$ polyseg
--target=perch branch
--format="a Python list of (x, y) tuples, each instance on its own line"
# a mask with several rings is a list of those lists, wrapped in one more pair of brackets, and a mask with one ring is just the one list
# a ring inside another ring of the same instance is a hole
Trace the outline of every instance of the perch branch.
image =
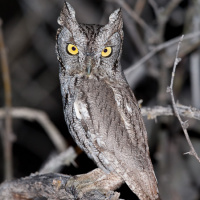
[(121, 178), (117, 177), (112, 174), (105, 174), (101, 169), (96, 169), (88, 173), (75, 176), (74, 177), (66, 175), (50, 173), (51, 174), (35, 174), (28, 177), (19, 179), (14, 181), (6, 182), (0, 185), (0, 200), (4, 200), (35, 199), (39, 198), (54, 199), (75, 199), (90, 200), (94, 199), (103, 200), (118, 200), (120, 194), (113, 191), (119, 187), (123, 182)]
[(181, 125), (187, 141), (190, 147), (190, 151), (187, 154), (193, 155), (200, 163), (200, 159), (197, 154), (193, 146), (188, 133), (187, 131), (188, 123), (187, 121), (183, 122), (180, 116), (177, 108), (175, 102), (173, 91), (173, 86), (175, 74), (176, 68), (178, 64), (181, 60), (182, 59), (178, 58), (179, 48), (180, 50), (180, 45), (183, 39), (183, 35), (179, 41), (177, 48), (176, 55), (174, 63), (172, 72), (171, 81), (170, 87), (167, 88), (167, 92), (169, 92), (171, 96), (173, 109), (174, 109), (175, 114), (179, 121)]
[[(15, 118), (20, 118), (25, 119), (30, 121), (35, 120), (42, 126), (47, 133), (52, 142), (55, 146), (59, 152), (60, 152), (64, 151), (67, 147), (65, 140), (59, 131), (55, 126), (50, 120), (48, 116), (43, 111), (27, 108), (13, 108), (10, 110), (10, 114)], [(6, 113), (4, 109), (0, 109), (0, 118), (5, 118)]]
[(5, 127), (3, 131), (2, 129), (2, 142), (4, 157), (4, 173), (5, 179), (11, 179), (13, 175), (12, 162), (12, 143), (14, 139), (14, 137), (12, 134), (12, 118), (10, 113), (11, 105), (11, 83), (9, 69), (7, 57), (6, 50), (4, 43), (3, 33), (2, 28), (2, 21), (0, 18), (0, 55), (2, 71), (2, 75), (4, 88), (5, 102)]

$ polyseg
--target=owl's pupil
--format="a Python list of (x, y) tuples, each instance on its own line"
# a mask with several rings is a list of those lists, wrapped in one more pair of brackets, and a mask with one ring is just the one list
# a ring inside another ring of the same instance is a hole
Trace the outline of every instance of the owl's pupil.
[(104, 49), (105, 54), (108, 50), (106, 49)]
[(75, 51), (77, 49), (74, 47), (72, 47), (72, 50)]

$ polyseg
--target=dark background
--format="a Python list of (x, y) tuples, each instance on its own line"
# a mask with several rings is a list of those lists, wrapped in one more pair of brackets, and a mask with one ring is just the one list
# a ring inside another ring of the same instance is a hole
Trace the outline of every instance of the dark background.
[[(3, 30), (10, 71), (12, 91), (12, 107), (28, 107), (45, 111), (64, 137), (67, 143), (78, 149), (69, 134), (64, 120), (58, 75), (59, 68), (55, 53), (55, 37), (58, 26), (57, 19), (63, 6), (63, 0), (0, 0), (0, 16), (3, 21)], [(148, 133), (150, 150), (162, 199), (185, 200), (195, 200), (200, 199), (200, 164), (192, 156), (182, 154), (190, 150), (184, 136), (179, 123), (175, 117), (158, 117), (156, 121), (144, 118)], [(125, 9), (122, 9), (124, 21), (124, 28), (125, 34), (122, 59), (122, 65), (125, 70), (129, 68), (157, 45), (178, 36), (200, 30), (200, 1), (181, 0), (168, 16), (161, 35), (159, 31), (159, 20), (162, 16), (162, 12), (171, 1), (165, 0), (156, 1), (160, 17), (155, 12), (148, 0), (125, 0), (126, 4), (144, 20), (149, 27), (156, 33), (154, 37), (147, 31), (135, 22)], [(170, 83), (170, 77), (177, 44), (161, 51), (140, 67), (127, 74), (127, 78), (138, 100), (143, 99), (142, 106), (167, 105), (171, 103), (169, 95), (165, 93), (167, 87)], [(39, 170), (51, 153), (56, 151), (55, 147), (41, 126), (36, 122), (23, 119), (13, 119), (13, 131), (16, 139), (13, 145), (13, 160), (14, 178), (24, 177)], [(193, 48), (182, 54), (182, 61), (178, 67), (175, 80), (175, 97), (183, 104), (200, 108), (200, 100), (198, 94), (200, 86), (198, 81), (200, 76), (199, 70), (200, 64), (198, 45), (194, 48), (194, 43), (199, 43), (199, 38), (194, 38), (192, 42), (182, 46), (183, 53), (186, 47), (192, 46)], [(106, 24), (111, 13), (120, 6), (117, 1), (91, 0), (69, 0), (68, 2), (74, 7), (78, 21), (83, 23)], [(62, 173), (75, 175), (88, 172), (97, 166), (82, 152), (76, 160), (78, 167), (72, 165), (63, 168)], [(195, 149), (200, 155), (200, 145), (199, 140), (200, 126), (198, 121), (189, 119), (190, 126), (188, 130)], [(120, 190), (122, 199), (134, 199), (134, 196), (125, 184)], [(3, 165), (3, 154), (2, 141), (0, 137), (0, 183), (4, 178)], [(0, 69), (0, 108), (5, 106), (2, 74)], [(0, 119), (0, 132), (3, 132), (4, 120)], [(192, 63), (193, 55), (197, 55), (197, 61)], [(140, 42), (134, 34), (139, 34)], [(197, 77), (196, 83), (193, 77), (194, 73)], [(195, 62), (196, 68), (192, 68)]]

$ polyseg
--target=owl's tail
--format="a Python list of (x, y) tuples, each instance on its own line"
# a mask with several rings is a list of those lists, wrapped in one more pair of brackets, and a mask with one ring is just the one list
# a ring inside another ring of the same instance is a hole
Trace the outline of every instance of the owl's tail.
[(159, 196), (159, 192), (158, 190), (156, 176), (155, 178), (154, 172), (150, 172), (148, 174), (146, 171), (142, 172), (132, 171), (133, 172), (129, 172), (123, 175), (123, 179), (124, 179), (126, 183), (133, 192), (138, 196), (140, 200), (161, 200)]

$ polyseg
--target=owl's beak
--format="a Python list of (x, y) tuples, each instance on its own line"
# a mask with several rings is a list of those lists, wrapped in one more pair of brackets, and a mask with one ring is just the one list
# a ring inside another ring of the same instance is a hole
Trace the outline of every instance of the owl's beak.
[(90, 75), (91, 71), (91, 66), (89, 66), (91, 65), (87, 66), (87, 75)]
[(87, 55), (86, 60), (86, 69), (87, 75), (90, 75), (92, 70), (92, 68), (93, 58), (91, 56)]

